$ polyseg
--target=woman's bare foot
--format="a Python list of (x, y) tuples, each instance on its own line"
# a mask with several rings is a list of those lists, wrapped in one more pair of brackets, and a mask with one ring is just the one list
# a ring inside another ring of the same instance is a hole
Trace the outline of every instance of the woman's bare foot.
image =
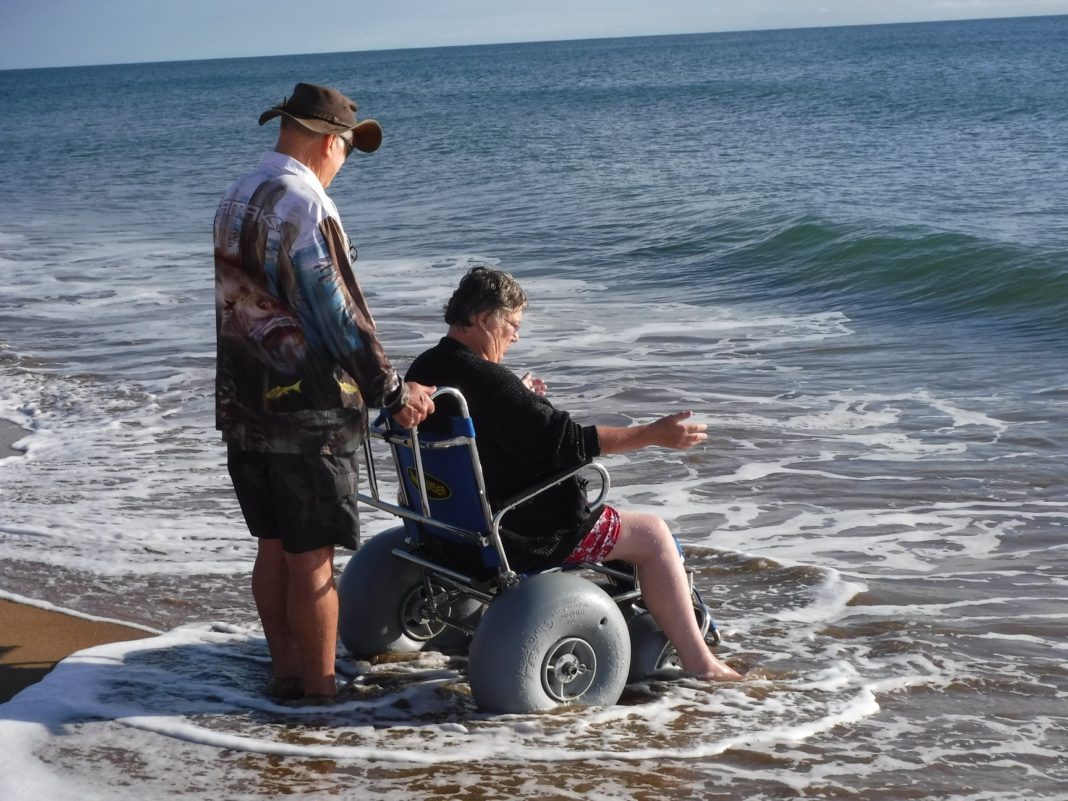
[(690, 671), (690, 675), (704, 681), (742, 681), (744, 677), (728, 664), (718, 657), (712, 655), (711, 651), (709, 651), (707, 660), (701, 660), (705, 663), (698, 670)]
[(744, 680), (743, 675), (739, 673), (724, 662), (715, 657), (710, 655), (712, 662), (711, 669), (706, 669), (694, 674), (698, 679), (712, 681), (739, 681)]

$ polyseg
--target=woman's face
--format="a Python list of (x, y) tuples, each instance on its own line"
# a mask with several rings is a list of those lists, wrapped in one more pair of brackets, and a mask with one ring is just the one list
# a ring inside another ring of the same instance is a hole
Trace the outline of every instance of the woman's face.
[(486, 359), (495, 363), (501, 363), (506, 352), (519, 338), (519, 330), (523, 317), (523, 309), (513, 310), (506, 309), (493, 312), (487, 312), (479, 316), (478, 323), (484, 334), (484, 341), (483, 354)]

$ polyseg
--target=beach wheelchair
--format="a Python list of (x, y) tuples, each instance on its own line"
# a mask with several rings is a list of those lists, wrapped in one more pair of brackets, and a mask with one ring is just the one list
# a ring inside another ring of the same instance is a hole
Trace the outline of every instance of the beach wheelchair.
[[(339, 579), (339, 636), (351, 656), (365, 658), (385, 653), (461, 650), (468, 646), (468, 677), (474, 701), (481, 710), (496, 713), (524, 713), (569, 704), (604, 706), (616, 703), (626, 683), (679, 665), (673, 648), (645, 608), (634, 568), (626, 563), (587, 564), (527, 573), (513, 571), (499, 531), (505, 515), (550, 487), (586, 470), (599, 478), (600, 490), (590, 507), (602, 505), (611, 486), (607, 470), (596, 462), (551, 477), (495, 510), (489, 507), (475, 441), (475, 429), (461, 392), (441, 387), (433, 398), (448, 397), (459, 411), (443, 434), (401, 429), (384, 413), (371, 427), (363, 448), (370, 494), (358, 492), (357, 500), (400, 517), (403, 524), (369, 538), (354, 554)], [(372, 443), (385, 440), (391, 452), (399, 486), (397, 504), (381, 499)], [(706, 640), (717, 645), (720, 638), (707, 606), (693, 586), (692, 573), (690, 583), (694, 611)]]

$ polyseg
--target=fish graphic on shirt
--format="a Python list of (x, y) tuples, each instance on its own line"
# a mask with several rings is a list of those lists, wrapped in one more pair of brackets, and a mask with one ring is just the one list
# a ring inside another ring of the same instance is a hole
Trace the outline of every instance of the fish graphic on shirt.
[(289, 386), (279, 386), (269, 389), (265, 394), (266, 399), (273, 401), (283, 397), (289, 394), (301, 392), (301, 379)]

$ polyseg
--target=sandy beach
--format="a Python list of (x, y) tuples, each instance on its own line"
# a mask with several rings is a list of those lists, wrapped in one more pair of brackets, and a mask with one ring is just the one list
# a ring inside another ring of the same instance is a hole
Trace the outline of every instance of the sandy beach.
[(150, 635), (145, 631), (107, 622), (92, 621), (53, 611), (0, 599), (0, 703), (6, 702), (24, 688), (40, 680), (61, 660), (73, 653), (99, 644), (142, 638)]
[[(103, 643), (134, 639), (148, 636), (145, 631), (112, 623), (88, 620), (58, 612), (0, 599), (0, 703), (5, 702), (27, 686), (40, 680), (62, 659), (77, 651)], [(0, 420), (0, 459), (20, 453), (10, 446), (26, 434), (22, 429), (4, 420)]]

